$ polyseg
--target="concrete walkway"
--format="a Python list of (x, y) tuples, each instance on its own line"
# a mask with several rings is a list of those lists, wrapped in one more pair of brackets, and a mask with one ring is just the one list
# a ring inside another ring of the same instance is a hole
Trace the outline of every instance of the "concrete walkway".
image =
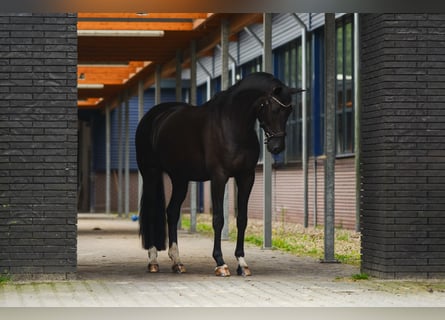
[[(214, 262), (211, 256), (213, 244), (212, 239), (183, 231), (179, 235), (179, 247), (182, 259), (187, 269), (186, 274), (175, 274), (170, 271), (171, 264), (166, 252), (161, 252), (159, 257), (161, 273), (151, 274), (146, 271), (146, 251), (141, 248), (138, 232), (138, 223), (102, 215), (80, 215), (78, 225), (78, 274), (76, 280), (43, 282), (9, 282), (0, 286), (0, 306), (49, 306), (109, 306), (198, 307), (217, 306), (221, 307), (282, 306), (419, 306), (445, 306), (445, 283), (436, 281), (416, 283), (409, 281), (388, 281), (376, 280), (352, 281), (350, 276), (359, 272), (357, 267), (341, 264), (323, 264), (313, 259), (297, 257), (274, 250), (265, 250), (252, 246), (246, 246), (246, 259), (254, 275), (245, 278), (234, 275), (227, 278), (219, 278), (213, 275)], [(236, 274), (236, 261), (233, 255), (235, 244), (226, 240), (223, 244), (223, 252), (232, 274)]]

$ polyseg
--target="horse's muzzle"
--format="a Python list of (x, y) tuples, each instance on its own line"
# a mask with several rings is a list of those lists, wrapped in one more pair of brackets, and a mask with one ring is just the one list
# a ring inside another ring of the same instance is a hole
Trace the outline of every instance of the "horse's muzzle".
[(284, 140), (285, 141), (284, 137), (272, 137), (274, 138), (269, 138), (266, 145), (267, 146), (267, 150), (273, 154), (278, 154), (284, 150), (285, 146)]

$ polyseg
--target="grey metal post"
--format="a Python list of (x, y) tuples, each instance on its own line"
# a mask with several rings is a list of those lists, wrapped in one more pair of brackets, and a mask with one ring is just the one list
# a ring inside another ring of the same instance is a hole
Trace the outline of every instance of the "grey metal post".
[[(139, 121), (141, 120), (144, 114), (144, 87), (143, 80), (139, 80), (138, 85), (138, 117)], [(140, 205), (140, 200), (142, 199), (143, 183), (141, 174), (138, 171), (138, 209)]]
[[(181, 50), (177, 49), (176, 54), (176, 61), (175, 82), (175, 96), (177, 102), (182, 101), (182, 55)], [(178, 230), (182, 228), (182, 212), (179, 213), (179, 218), (177, 226)]]
[(360, 66), (359, 33), (360, 35), (359, 13), (354, 13), (354, 34), (353, 38), (354, 44), (354, 72), (353, 76), (354, 90), (354, 119), (355, 125), (354, 138), (355, 166), (356, 187), (355, 191), (356, 193), (355, 197), (356, 207), (356, 223), (355, 228), (357, 232), (360, 231), (360, 208), (361, 180), (360, 165), (361, 159), (360, 155), (361, 147), (361, 136), (360, 132), (361, 118), (360, 85)]
[[(263, 153), (263, 182), (264, 180), (263, 189), (263, 213), (264, 223), (263, 238), (264, 236), (263, 248), (267, 249), (272, 247), (272, 166), (272, 156), (267, 150), (266, 146), (264, 144)], [(272, 13), (264, 13), (263, 26), (264, 31), (263, 50), (263, 71), (271, 73), (273, 72), (272, 65)], [(264, 140), (264, 132), (262, 132)]]
[[(229, 57), (229, 24), (227, 20), (223, 19), (221, 22), (221, 51), (222, 55), (221, 57), (222, 61), (221, 80), (221, 90), (226, 90), (229, 86), (229, 71), (228, 67)], [(221, 237), (222, 240), (229, 240), (229, 198), (228, 183), (226, 183), (224, 197), (223, 206), (224, 220), (224, 224)]]
[(158, 64), (157, 66), (156, 64), (155, 77), (155, 104), (157, 104), (161, 103), (161, 76), (162, 66)]
[(176, 63), (175, 80), (176, 84), (175, 89), (176, 87), (175, 96), (177, 101), (182, 101), (182, 54), (181, 50), (178, 49), (176, 52)]
[[(308, 146), (307, 131), (308, 133), (307, 124), (307, 92), (303, 90), (302, 95), (302, 158), (303, 180), (303, 197), (304, 227), (307, 228), (308, 226), (309, 215), (308, 208)], [(307, 73), (306, 69), (307, 55), (307, 28), (305, 24), (296, 13), (292, 14), (302, 29), (301, 33), (302, 49), (301, 75), (302, 83), (302, 89), (307, 90)]]
[[(193, 106), (197, 104), (197, 55), (196, 51), (197, 49), (197, 45), (196, 40), (192, 40), (190, 50), (191, 50), (190, 54), (191, 58), (190, 75), (190, 102)], [(190, 182), (190, 204), (191, 208), (190, 213), (190, 232), (192, 233), (196, 232), (197, 218), (197, 182)]]
[(325, 131), (325, 153), (326, 157), (325, 162), (325, 209), (324, 232), (324, 257), (323, 262), (336, 262), (334, 254), (335, 228), (335, 83), (336, 79), (335, 60), (336, 29), (335, 24), (335, 14), (331, 13), (325, 13), (325, 119)]
[(123, 163), (123, 157), (122, 134), (122, 103), (123, 101), (121, 100), (117, 111), (118, 113), (118, 182), (117, 186), (118, 206), (118, 215), (121, 216), (123, 211), (123, 200), (122, 193), (123, 177), (122, 173)]
[(105, 111), (106, 130), (105, 135), (106, 145), (105, 156), (106, 168), (105, 203), (105, 210), (106, 214), (111, 212), (111, 207), (110, 203), (111, 197), (110, 191), (111, 183), (111, 168), (110, 164), (111, 160), (111, 154), (110, 156), (111, 151), (110, 134), (111, 136), (110, 121), (110, 107), (111, 106), (107, 105)]
[(125, 199), (124, 197), (125, 205), (125, 211), (124, 209), (125, 216), (128, 216), (130, 211), (130, 174), (129, 170), (130, 162), (130, 158), (129, 135), (129, 101), (130, 97), (126, 93), (125, 104), (125, 149), (124, 153), (125, 157), (124, 169), (125, 175)]

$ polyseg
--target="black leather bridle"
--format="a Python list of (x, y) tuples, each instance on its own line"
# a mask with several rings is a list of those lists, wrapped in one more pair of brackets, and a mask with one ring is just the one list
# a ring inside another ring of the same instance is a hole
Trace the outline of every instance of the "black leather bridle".
[[(280, 138), (286, 136), (286, 132), (283, 131), (275, 132), (266, 127), (264, 122), (260, 120), (260, 127), (264, 130), (265, 134), (264, 144), (267, 144), (270, 139), (276, 138)], [(270, 101), (271, 99), (275, 101), (277, 103), (283, 108), (291, 108), (293, 103), (285, 104), (281, 101), (272, 95), (270, 95), (268, 100)], [(262, 104), (261, 102), (260, 109), (260, 110), (265, 107), (263, 102)]]

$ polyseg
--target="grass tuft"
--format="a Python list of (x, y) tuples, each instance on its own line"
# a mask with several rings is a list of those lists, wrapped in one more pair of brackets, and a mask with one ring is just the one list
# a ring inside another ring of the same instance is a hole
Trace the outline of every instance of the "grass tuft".
[(0, 274), (0, 285), (6, 284), (7, 283), (11, 281), (11, 276), (7, 273), (2, 273), (4, 274)]
[(365, 273), (358, 273), (360, 274), (356, 274), (352, 275), (352, 279), (355, 280), (369, 280), (369, 275)]

